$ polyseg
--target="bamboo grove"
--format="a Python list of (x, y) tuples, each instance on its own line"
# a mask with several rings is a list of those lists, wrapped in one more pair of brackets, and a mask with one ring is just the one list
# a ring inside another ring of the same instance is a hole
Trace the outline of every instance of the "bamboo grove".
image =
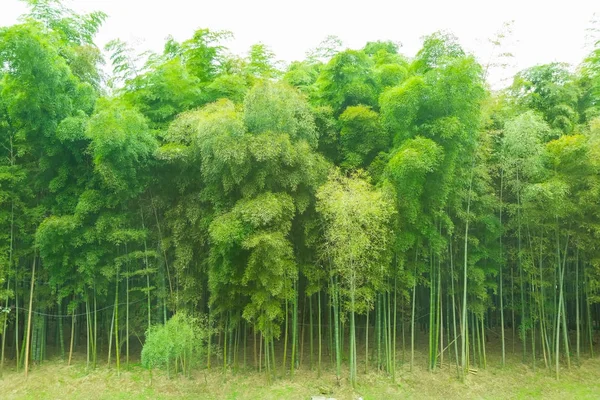
[[(485, 368), (490, 351), (502, 366), (514, 352), (533, 368), (545, 368), (555, 374), (594, 354), (600, 323), (600, 62), (600, 43), (575, 69), (557, 62), (520, 71), (504, 90), (492, 91), (486, 81), (488, 71), (501, 65), (501, 55), (483, 65), (462, 49), (452, 34), (440, 32), (427, 36), (415, 57), (403, 56), (395, 42), (370, 42), (360, 50), (345, 49), (331, 36), (302, 60), (283, 67), (265, 44), (257, 44), (243, 57), (230, 54), (225, 45), (231, 34), (201, 29), (183, 43), (168, 38), (161, 54), (139, 54), (126, 43), (115, 39), (102, 52), (92, 41), (106, 16), (100, 12), (80, 16), (53, 0), (31, 1), (21, 23), (0, 30), (0, 322), (2, 366), (26, 371), (50, 357), (84, 357), (89, 368), (106, 363), (117, 367), (145, 357), (172, 372), (189, 373), (191, 368), (258, 369), (272, 375), (293, 375), (298, 368), (330, 371), (355, 383), (365, 371), (377, 370), (394, 377), (400, 365), (434, 370), (451, 366), (462, 380), (471, 369)], [(177, 339), (184, 345), (160, 350), (160, 343)], [(495, 54), (503, 54), (502, 41), (494, 41)]]

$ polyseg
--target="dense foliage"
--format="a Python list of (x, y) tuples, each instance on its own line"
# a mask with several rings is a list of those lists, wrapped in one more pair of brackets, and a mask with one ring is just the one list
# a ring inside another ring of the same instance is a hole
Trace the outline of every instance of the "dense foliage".
[(200, 29), (183, 44), (169, 38), (162, 54), (140, 55), (119, 39), (109, 43), (104, 54), (113, 71), (105, 76), (103, 53), (92, 42), (105, 14), (77, 15), (54, 0), (29, 0), (30, 11), (18, 25), (0, 28), (0, 277), (2, 360), (26, 369), (52, 352), (69, 359), (75, 350), (85, 351), (90, 367), (107, 353), (109, 364), (141, 355), (144, 365), (188, 373), (191, 367), (219, 365), (234, 369), (251, 364), (268, 372), (332, 366), (340, 377), (346, 364), (352, 384), (357, 378), (359, 364), (395, 375), (400, 344), (410, 348), (412, 368), (419, 335), (428, 337), (428, 368), (435, 371), (447, 357), (456, 363), (461, 378), (474, 366), (486, 367), (486, 334), (498, 334), (504, 363), (509, 341), (518, 342), (525, 362), (559, 370), (587, 352), (591, 357), (600, 323), (600, 97), (600, 42), (575, 71), (560, 62), (521, 70), (506, 89), (492, 92), (484, 79), (489, 68), (464, 51), (452, 35), (440, 32), (429, 35), (414, 58), (401, 55), (395, 42), (368, 42), (363, 49), (343, 49), (333, 36), (305, 58), (284, 68), (264, 44), (254, 45), (246, 57), (232, 56), (222, 44), (231, 34)]

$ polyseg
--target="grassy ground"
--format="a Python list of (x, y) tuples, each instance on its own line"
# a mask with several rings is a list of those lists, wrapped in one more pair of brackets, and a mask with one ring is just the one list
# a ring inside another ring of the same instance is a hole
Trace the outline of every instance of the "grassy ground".
[(419, 366), (411, 373), (406, 365), (398, 370), (395, 383), (383, 374), (376, 373), (360, 374), (358, 386), (353, 390), (344, 379), (338, 386), (334, 375), (328, 373), (318, 377), (315, 371), (298, 370), (293, 378), (275, 378), (269, 385), (264, 375), (251, 371), (237, 373), (217, 371), (204, 372), (199, 370), (190, 378), (180, 376), (170, 379), (163, 374), (155, 372), (151, 382), (149, 372), (137, 365), (133, 365), (118, 376), (114, 368), (100, 367), (92, 371), (86, 371), (85, 362), (79, 361), (70, 367), (61, 361), (49, 361), (40, 366), (34, 366), (26, 380), (23, 373), (8, 369), (0, 380), (0, 399), (225, 399), (308, 399), (312, 396), (323, 394), (338, 399), (393, 399), (404, 398), (427, 399), (529, 399), (533, 398), (556, 399), (600, 399), (600, 359), (588, 359), (568, 370), (564, 369), (558, 382), (550, 371), (539, 367), (534, 373), (530, 365), (520, 364), (518, 355), (513, 357), (505, 368), (498, 367), (500, 360), (490, 359), (488, 368), (469, 375), (467, 382), (463, 384), (457, 380), (455, 367), (448, 365), (434, 373), (424, 370), (425, 354), (418, 358)]

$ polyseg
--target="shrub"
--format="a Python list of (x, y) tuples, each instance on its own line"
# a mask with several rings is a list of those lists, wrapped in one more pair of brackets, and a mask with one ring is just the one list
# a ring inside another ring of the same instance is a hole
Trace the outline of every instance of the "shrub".
[(146, 334), (146, 340), (141, 353), (143, 367), (151, 369), (156, 368), (165, 369), (170, 376), (172, 369), (176, 373), (181, 372), (188, 375), (191, 368), (201, 364), (206, 357), (208, 342), (209, 329), (206, 316), (194, 317), (182, 312), (176, 314), (163, 325), (156, 325), (149, 328)]

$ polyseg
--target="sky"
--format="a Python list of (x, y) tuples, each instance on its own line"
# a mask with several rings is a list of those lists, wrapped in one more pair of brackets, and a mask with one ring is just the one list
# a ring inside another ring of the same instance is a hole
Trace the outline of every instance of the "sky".
[[(232, 53), (245, 55), (252, 44), (261, 42), (269, 46), (280, 60), (288, 62), (303, 59), (307, 51), (316, 47), (328, 35), (338, 35), (346, 48), (362, 48), (367, 41), (390, 40), (402, 43), (401, 52), (412, 57), (419, 50), (423, 36), (439, 30), (446, 30), (456, 35), (464, 48), (477, 56), (483, 64), (487, 63), (494, 48), (487, 41), (509, 21), (514, 21), (511, 36), (505, 40), (504, 51), (512, 52), (511, 67), (503, 71), (496, 69), (491, 72), (490, 81), (496, 86), (504, 79), (519, 70), (535, 65), (558, 61), (577, 65), (590, 50), (586, 46), (586, 28), (590, 28), (594, 14), (600, 17), (600, 1), (516, 0), (430, 0), (426, 1), (386, 0), (301, 0), (292, 2), (283, 0), (167, 0), (63, 0), (64, 4), (78, 12), (103, 11), (110, 16), (99, 32), (96, 42), (101, 47), (111, 39), (119, 38), (135, 45), (140, 51), (149, 50), (160, 52), (167, 36), (171, 35), (179, 42), (191, 37), (196, 28), (233, 31), (234, 38), (225, 44)], [(27, 8), (19, 0), (0, 0), (0, 26), (13, 25)]]

